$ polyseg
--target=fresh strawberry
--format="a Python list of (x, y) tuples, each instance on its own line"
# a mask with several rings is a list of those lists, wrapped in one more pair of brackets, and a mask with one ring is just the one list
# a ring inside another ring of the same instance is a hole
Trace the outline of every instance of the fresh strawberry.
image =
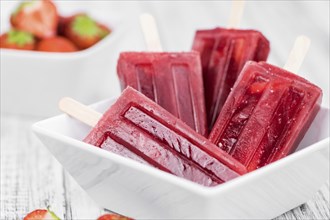
[(14, 49), (29, 50), (34, 50), (36, 41), (33, 35), (27, 32), (15, 30), (14, 29), (6, 33), (2, 34), (0, 37), (0, 48)]
[(77, 47), (70, 41), (67, 39), (63, 37), (58, 36), (56, 37), (48, 38), (40, 41), (37, 45), (37, 48), (35, 48), (39, 51), (52, 52), (72, 52), (77, 51)]
[(96, 220), (134, 220), (131, 218), (127, 218), (129, 217), (122, 216), (115, 214), (105, 214), (101, 216)]
[(110, 33), (110, 29), (103, 25), (99, 24), (94, 20), (92, 18), (85, 14), (78, 14), (74, 16), (73, 15), (65, 28), (65, 32), (64, 35), (73, 42), (81, 49), (85, 49), (90, 47), (95, 44), (106, 36)]
[(38, 209), (29, 213), (25, 216), (23, 220), (59, 220), (61, 219), (57, 217), (54, 212), (48, 210), (44, 210)]
[(65, 36), (65, 30), (71, 20), (75, 17), (79, 15), (83, 15), (86, 16), (86, 13), (76, 13), (76, 14), (69, 16), (63, 16), (59, 15), (59, 18), (57, 31), (58, 35)]
[(17, 29), (29, 32), (33, 34), (39, 38), (46, 38), (51, 37), (56, 35), (57, 28), (58, 22), (58, 15), (56, 7), (50, 0), (36, 0), (34, 1), (29, 1), (21, 3), (15, 11), (11, 16), (10, 20), (12, 25)]
[(58, 35), (63, 36), (64, 36), (64, 32), (65, 28), (70, 20), (72, 18), (70, 17), (59, 16), (59, 18), (57, 30)]

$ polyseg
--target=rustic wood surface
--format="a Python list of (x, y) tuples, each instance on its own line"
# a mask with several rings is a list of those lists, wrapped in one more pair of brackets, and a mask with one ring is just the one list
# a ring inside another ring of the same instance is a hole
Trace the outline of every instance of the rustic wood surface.
[[(35, 209), (49, 206), (62, 219), (95, 219), (103, 213), (107, 212), (90, 199), (47, 150), (30, 130), (31, 124), (41, 118), (10, 115), (1, 115), (1, 160), (0, 211), (0, 219), (21, 219), (29, 212)], [(307, 34), (312, 40), (311, 49), (305, 61), (299, 74), (310, 73), (308, 79), (318, 84), (323, 90), (324, 94), (323, 105), (329, 106), (329, 1), (248, 1), (243, 15), (241, 27), (261, 30), (269, 39), (272, 45), (272, 51), (269, 58), (269, 62), (282, 66), (286, 60), (295, 37), (300, 34)], [(192, 37), (196, 29), (220, 26), (226, 26), (229, 14), (230, 2), (222, 1), (182, 1), (175, 3), (171, 1), (164, 1), (160, 2), (148, 1), (141, 3), (125, 1), (86, 1), (57, 1), (61, 11), (70, 14), (72, 8), (83, 11), (94, 8), (94, 15), (102, 15), (112, 13), (136, 19), (141, 12), (148, 12), (153, 13), (157, 21), (164, 50), (181, 51), (191, 47)], [(307, 203), (280, 216), (276, 219), (330, 219), (329, 182), (326, 183)], [(7, 19), (13, 8), (17, 2), (1, 0), (1, 31), (7, 30), (9, 23)], [(5, 84), (5, 79), (1, 72), (1, 79)]]
[[(62, 219), (95, 219), (103, 213), (107, 212), (90, 199), (88, 195), (83, 191), (41, 143), (33, 133), (30, 128), (32, 123), (38, 120), (37, 118), (9, 115), (2, 115), (1, 120), (1, 179), (0, 202), (1, 206), (0, 213), (0, 220), (22, 219), (29, 212), (38, 208), (45, 208), (48, 206)], [(330, 219), (329, 185), (328, 181), (307, 203), (288, 212), (277, 218), (278, 220), (291, 219)]]

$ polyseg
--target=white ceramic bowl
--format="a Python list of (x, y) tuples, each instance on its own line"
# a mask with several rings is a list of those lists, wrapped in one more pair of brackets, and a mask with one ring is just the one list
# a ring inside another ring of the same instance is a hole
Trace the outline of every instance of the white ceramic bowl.
[[(120, 94), (120, 89), (116, 73), (116, 65), (120, 51), (131, 50), (144, 50), (144, 42), (137, 19), (132, 16), (124, 19), (115, 9), (104, 3), (104, 8), (102, 8), (103, 3), (94, 5), (89, 2), (85, 4), (75, 4), (72, 2), (55, 2), (59, 9), (63, 9), (61, 14), (70, 15), (80, 11), (86, 12), (112, 29), (112, 33), (92, 47), (78, 52), (70, 53), (47, 53), (43, 52), (0, 49), (1, 71), (1, 113), (7, 113), (22, 114), (40, 116), (50, 116), (58, 114), (57, 105), (60, 98), (64, 96), (70, 96), (87, 103), (95, 102), (95, 100), (102, 100)], [(8, 1), (1, 4), (1, 11), (8, 12), (12, 11), (17, 4)], [(5, 15), (1, 14), (1, 23), (8, 26), (4, 28), (0, 28), (2, 32), (9, 30), (9, 13)]]
[[(66, 115), (62, 115), (39, 122), (33, 125), (33, 130), (49, 150), (80, 185), (100, 206), (127, 216), (144, 219), (271, 219), (307, 201), (326, 181), (329, 177), (329, 109), (322, 108), (296, 152), (280, 160), (260, 169), (215, 187), (208, 188), (123, 157), (85, 143), (81, 141), (88, 133), (91, 128)], [(102, 113), (108, 108), (114, 100), (108, 100), (91, 106)]]

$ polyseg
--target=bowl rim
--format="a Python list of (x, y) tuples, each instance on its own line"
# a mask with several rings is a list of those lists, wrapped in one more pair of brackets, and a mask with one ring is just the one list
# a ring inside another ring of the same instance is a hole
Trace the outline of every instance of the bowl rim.
[[(45, 136), (58, 140), (76, 148), (112, 161), (138, 171), (147, 173), (148, 175), (152, 175), (161, 180), (199, 195), (205, 197), (214, 197), (223, 192), (239, 186), (240, 185), (271, 172), (282, 168), (296, 160), (311, 154), (311, 153), (325, 149), (330, 147), (330, 138), (329, 136), (281, 159), (256, 170), (219, 185), (211, 187), (207, 187), (176, 176), (158, 169), (121, 156), (86, 143), (65, 135), (46, 128), (49, 123), (66, 118), (71, 119), (71, 117), (65, 114), (61, 114), (53, 117), (42, 120), (33, 124), (32, 127), (33, 132), (42, 134)], [(91, 104), (90, 107), (94, 107), (114, 100), (114, 98)], [(325, 107), (324, 109), (328, 110), (330, 109)]]

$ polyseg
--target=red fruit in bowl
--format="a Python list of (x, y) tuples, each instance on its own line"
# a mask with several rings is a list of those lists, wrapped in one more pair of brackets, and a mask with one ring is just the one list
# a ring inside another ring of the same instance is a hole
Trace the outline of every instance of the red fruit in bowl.
[(59, 35), (63, 36), (64, 34), (64, 32), (65, 28), (70, 20), (70, 17), (59, 16), (57, 31), (58, 35)]
[(58, 15), (56, 7), (50, 0), (37, 0), (31, 1), (22, 2), (11, 16), (10, 20), (13, 27), (17, 29), (29, 32), (33, 34), (39, 38), (46, 38), (51, 37), (56, 35), (57, 28), (58, 22)]
[(56, 37), (48, 38), (40, 41), (37, 45), (37, 48), (35, 48), (39, 51), (50, 52), (73, 52), (77, 51), (77, 47), (70, 41), (67, 39), (63, 37), (58, 36)]
[(92, 46), (109, 34), (111, 31), (110, 29), (103, 25), (98, 23), (93, 19), (89, 16), (85, 14), (78, 14), (72, 17), (71, 17), (65, 28), (64, 33), (65, 36), (77, 45), (79, 49), (84, 49), (88, 48)]
[(25, 216), (23, 220), (60, 220), (55, 214), (54, 212), (47, 210), (38, 209), (29, 213)]
[(122, 216), (115, 214), (105, 214), (101, 216), (96, 220), (133, 220), (133, 219), (123, 216)]
[(86, 13), (79, 13), (69, 16), (63, 16), (59, 15), (58, 26), (57, 31), (58, 35), (65, 36), (65, 30), (71, 20), (75, 17), (79, 15), (85, 15), (86, 17)]
[(34, 36), (31, 34), (27, 32), (16, 30), (13, 29), (7, 33), (2, 34), (0, 37), (0, 48), (14, 49), (27, 50), (34, 50), (36, 42)]

